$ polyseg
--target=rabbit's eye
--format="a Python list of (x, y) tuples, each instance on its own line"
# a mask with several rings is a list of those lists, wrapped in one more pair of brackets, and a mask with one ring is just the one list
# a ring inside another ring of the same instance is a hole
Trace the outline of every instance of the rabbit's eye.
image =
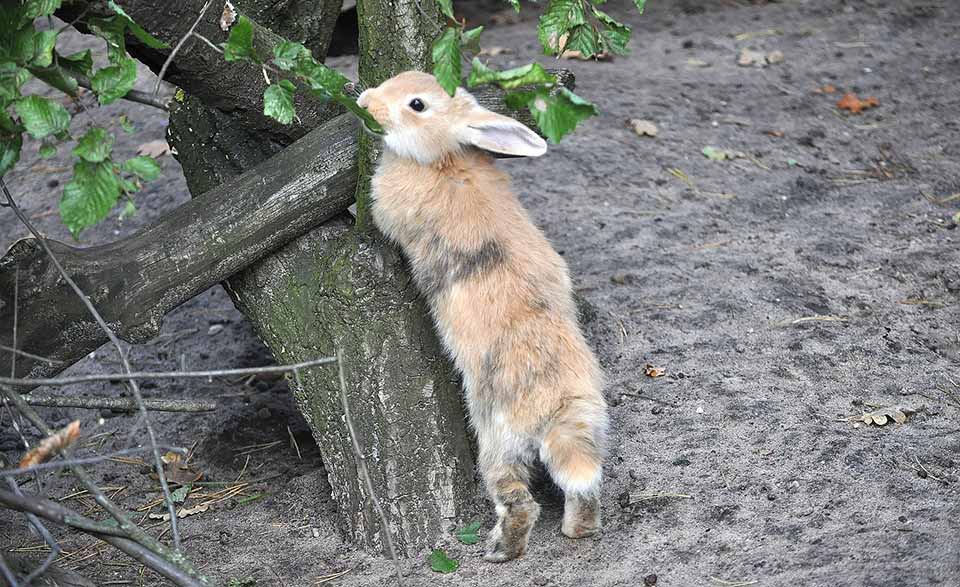
[(417, 112), (422, 112), (425, 110), (426, 106), (422, 100), (418, 98), (414, 98), (409, 104), (410, 108)]

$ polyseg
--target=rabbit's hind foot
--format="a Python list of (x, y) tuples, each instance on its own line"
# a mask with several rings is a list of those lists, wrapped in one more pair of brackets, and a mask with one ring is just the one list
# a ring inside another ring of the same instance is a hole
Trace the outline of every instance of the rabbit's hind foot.
[(598, 532), (601, 526), (600, 515), (600, 501), (598, 496), (592, 495), (566, 495), (565, 508), (561, 531), (567, 537), (576, 539), (592, 536)]
[(497, 505), (498, 520), (488, 539), (484, 559), (490, 562), (505, 562), (521, 556), (526, 550), (530, 534), (540, 512), (540, 507), (534, 500), (524, 482), (504, 480), (496, 484), (494, 497)]

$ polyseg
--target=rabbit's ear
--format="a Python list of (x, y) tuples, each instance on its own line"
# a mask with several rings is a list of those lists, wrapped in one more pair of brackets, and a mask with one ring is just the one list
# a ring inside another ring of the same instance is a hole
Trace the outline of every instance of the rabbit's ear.
[(547, 144), (540, 136), (521, 123), (509, 117), (497, 114), (476, 105), (465, 115), (461, 132), (462, 140), (478, 148), (497, 154), (519, 157), (539, 157), (547, 152)]

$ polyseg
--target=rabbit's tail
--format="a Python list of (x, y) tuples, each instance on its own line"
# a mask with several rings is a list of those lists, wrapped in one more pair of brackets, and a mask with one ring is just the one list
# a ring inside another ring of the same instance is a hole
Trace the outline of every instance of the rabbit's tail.
[(606, 438), (607, 424), (606, 406), (601, 398), (576, 398), (566, 402), (549, 423), (540, 448), (540, 455), (554, 481), (567, 495), (598, 496), (601, 482), (603, 453)]

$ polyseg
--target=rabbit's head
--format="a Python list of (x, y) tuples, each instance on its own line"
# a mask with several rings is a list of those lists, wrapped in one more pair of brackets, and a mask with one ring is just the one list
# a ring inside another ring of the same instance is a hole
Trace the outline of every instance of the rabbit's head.
[(384, 147), (398, 156), (413, 159), (422, 164), (428, 165), (471, 146), (498, 154), (526, 157), (536, 157), (546, 153), (546, 141), (524, 125), (508, 117), (494, 113), (480, 106), (471, 94), (459, 87), (451, 97), (431, 74), (408, 70), (362, 93), (358, 100), (384, 128)]

